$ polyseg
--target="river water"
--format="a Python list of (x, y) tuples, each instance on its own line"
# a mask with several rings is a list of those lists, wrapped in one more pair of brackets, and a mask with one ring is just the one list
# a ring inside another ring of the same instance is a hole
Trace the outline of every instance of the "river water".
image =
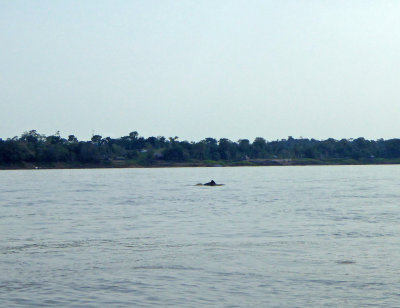
[[(367, 306), (400, 307), (400, 166), (298, 166), (292, 167), (180, 168), (150, 169), (35, 170), (13, 171), (0, 171), (0, 307), (46, 306), (59, 307), (342, 307), (363, 307)], [(218, 187), (195, 186), (212, 180), (227, 185)]]

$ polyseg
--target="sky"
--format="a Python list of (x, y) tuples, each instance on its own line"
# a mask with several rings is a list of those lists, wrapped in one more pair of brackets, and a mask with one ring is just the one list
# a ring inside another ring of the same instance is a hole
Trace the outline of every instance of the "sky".
[(42, 134), (51, 135), (59, 131), (64, 138), (73, 133), (80, 140), (88, 140), (94, 134), (115, 138), (137, 131), (141, 136), (178, 136), (179, 140), (198, 141), (208, 137), (234, 140), (262, 137), (269, 141), (288, 137), (321, 139), (364, 138), (374, 140), (400, 138), (400, 1), (370, 0), (307, 0), (258, 0), (173, 0), (112, 1), (98, 0), (55, 0), (43, 1), (0, 0), (0, 139), (10, 138), (34, 129)]

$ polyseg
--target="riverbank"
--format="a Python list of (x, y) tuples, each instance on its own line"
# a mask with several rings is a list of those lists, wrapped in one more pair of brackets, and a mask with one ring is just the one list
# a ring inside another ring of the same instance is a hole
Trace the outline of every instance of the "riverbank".
[(14, 170), (37, 169), (80, 169), (103, 168), (169, 168), (192, 167), (230, 167), (253, 166), (303, 166), (326, 165), (377, 165), (400, 164), (400, 159), (385, 159), (375, 158), (366, 160), (342, 159), (321, 160), (313, 159), (253, 159), (238, 161), (210, 161), (212, 160), (202, 161), (174, 162), (169, 161), (157, 160), (150, 163), (143, 163), (132, 160), (118, 160), (95, 163), (82, 163), (74, 162), (68, 163), (64, 162), (54, 163), (31, 163), (25, 162), (17, 164), (0, 165), (0, 170)]

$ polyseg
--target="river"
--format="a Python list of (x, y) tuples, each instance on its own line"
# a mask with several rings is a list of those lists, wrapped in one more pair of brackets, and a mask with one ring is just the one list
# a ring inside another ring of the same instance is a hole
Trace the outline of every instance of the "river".
[[(367, 306), (398, 307), (400, 300), (400, 165), (382, 166), (320, 166), (124, 169), (46, 170), (24, 170), (0, 171), (0, 307), (268, 307), (363, 307)], [(213, 180), (226, 185), (217, 187), (195, 186)]]

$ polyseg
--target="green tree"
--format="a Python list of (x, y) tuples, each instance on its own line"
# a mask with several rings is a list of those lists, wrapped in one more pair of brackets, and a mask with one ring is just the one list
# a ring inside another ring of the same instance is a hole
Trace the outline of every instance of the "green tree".
[(264, 158), (267, 146), (266, 140), (265, 139), (261, 137), (256, 137), (252, 144), (252, 157), (257, 158)]

